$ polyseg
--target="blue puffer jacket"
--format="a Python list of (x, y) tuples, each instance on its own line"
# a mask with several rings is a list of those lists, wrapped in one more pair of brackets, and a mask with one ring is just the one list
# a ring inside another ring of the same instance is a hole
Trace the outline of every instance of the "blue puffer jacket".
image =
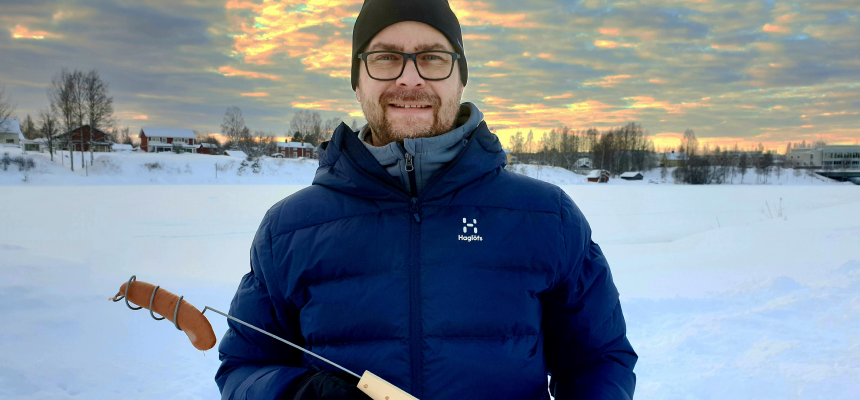
[[(606, 261), (579, 209), (559, 187), (503, 170), (506, 159), (497, 138), (482, 121), (456, 159), (428, 183), (415, 199), (378, 164), (351, 129), (342, 124), (325, 147), (313, 184), (279, 202), (266, 213), (251, 248), (251, 272), (244, 276), (230, 307), (231, 315), (293, 342), (360, 374), (367, 369), (422, 400), (451, 399), (548, 399), (547, 374), (553, 375), (550, 387), (557, 399), (631, 399), (634, 392), (636, 355), (628, 341), (618, 295)], [(219, 348), (222, 365), (215, 378), (224, 399), (290, 399), (311, 365), (333, 370), (319, 360), (231, 321)]]

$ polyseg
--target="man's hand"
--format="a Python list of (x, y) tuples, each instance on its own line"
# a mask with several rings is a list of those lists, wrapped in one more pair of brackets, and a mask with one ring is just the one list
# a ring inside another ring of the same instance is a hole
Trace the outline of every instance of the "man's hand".
[(372, 399), (359, 390), (357, 386), (359, 379), (346, 373), (329, 371), (319, 371), (304, 379), (292, 400), (370, 400)]

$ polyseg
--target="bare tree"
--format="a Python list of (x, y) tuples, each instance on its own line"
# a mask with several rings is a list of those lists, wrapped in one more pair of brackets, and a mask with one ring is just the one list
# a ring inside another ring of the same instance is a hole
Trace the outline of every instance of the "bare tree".
[(97, 70), (93, 69), (86, 74), (83, 78), (84, 110), (89, 126), (89, 145), (92, 164), (94, 157), (93, 153), (94, 143), (94, 130), (98, 129), (104, 131), (113, 126), (115, 122), (113, 114), (113, 99), (108, 93), (109, 85), (102, 80)]
[(66, 146), (70, 154), (70, 166), (72, 171), (74, 171), (74, 155), (71, 131), (75, 128), (76, 118), (76, 106), (74, 92), (74, 87), (75, 83), (72, 72), (62, 68), (59, 72), (55, 74), (47, 90), (47, 94), (51, 110), (57, 117), (66, 133), (65, 138)]
[(59, 132), (60, 125), (56, 113), (51, 107), (38, 110), (38, 115), (39, 131), (42, 137), (46, 139), (45, 143), (48, 147), (51, 161), (53, 161), (54, 140), (55, 140), (54, 136)]
[(246, 128), (244, 118), (241, 109), (236, 106), (231, 106), (226, 110), (221, 127), (221, 134), (228, 138), (234, 145), (237, 145), (243, 130)]
[(0, 86), (0, 126), (8, 120), (14, 112), (17, 105), (11, 101), (11, 97), (7, 97), (5, 90), (5, 85)]
[(128, 126), (121, 128), (119, 132), (119, 139), (121, 143), (122, 144), (133, 145), (134, 143), (132, 138), (130, 135), (130, 128), (131, 127)]
[(326, 141), (330, 140), (333, 134), (336, 129), (342, 122), (340, 118), (334, 117), (323, 122), (322, 129), (321, 140)]
[(322, 121), (320, 113), (308, 110), (301, 110), (293, 116), (290, 125), (290, 130), (295, 134), (297, 131), (305, 142), (306, 141), (316, 145), (320, 138), (322, 130)]

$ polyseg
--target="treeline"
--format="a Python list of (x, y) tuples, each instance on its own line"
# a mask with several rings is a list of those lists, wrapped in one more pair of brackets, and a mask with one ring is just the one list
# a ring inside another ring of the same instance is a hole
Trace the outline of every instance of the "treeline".
[[(270, 131), (260, 130), (252, 130), (246, 125), (241, 109), (236, 106), (231, 106), (226, 110), (221, 126), (221, 136), (225, 139), (221, 141), (213, 134), (204, 134), (194, 130), (199, 143), (207, 143), (216, 146), (217, 151), (232, 150), (239, 150), (251, 157), (266, 156), (278, 152), (276, 134)], [(342, 121), (339, 117), (323, 120), (319, 112), (308, 110), (301, 110), (292, 117), (290, 124), (290, 130), (284, 135), (294, 142), (309, 143), (315, 147), (321, 143), (330, 139), (334, 131)], [(354, 118), (351, 125), (355, 128), (357, 122)]]
[(656, 159), (654, 145), (641, 125), (632, 122), (624, 126), (601, 132), (594, 128), (580, 131), (575, 131), (566, 126), (543, 133), (542, 137), (536, 141), (532, 131), (525, 135), (519, 131), (510, 138), (511, 153), (516, 156), (520, 162), (536, 162), (540, 164), (560, 167), (571, 170), (604, 169), (615, 175), (630, 171), (640, 171), (649, 170), (656, 166)]

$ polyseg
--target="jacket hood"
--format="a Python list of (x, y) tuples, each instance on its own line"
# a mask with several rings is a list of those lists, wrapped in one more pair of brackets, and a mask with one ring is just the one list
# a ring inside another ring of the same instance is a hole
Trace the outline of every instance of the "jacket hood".
[[(356, 132), (349, 128), (345, 123), (341, 123), (334, 132), (330, 141), (324, 142), (321, 146), (320, 164), (313, 181), (313, 185), (319, 185), (360, 197), (375, 200), (402, 201), (410, 196), (401, 186), (379, 163), (359, 139)], [(418, 196), (423, 200), (441, 197), (505, 165), (506, 157), (498, 137), (489, 130), (486, 123), (482, 121), (468, 136), (468, 142), (461, 152), (451, 163), (429, 182), (427, 188)]]

